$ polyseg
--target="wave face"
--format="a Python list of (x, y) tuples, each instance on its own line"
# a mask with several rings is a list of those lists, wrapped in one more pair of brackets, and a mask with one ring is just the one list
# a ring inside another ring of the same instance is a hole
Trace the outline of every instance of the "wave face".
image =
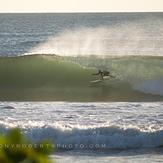
[(109, 70), (113, 73), (117, 80), (113, 82), (115, 83), (118, 82), (118, 84), (127, 83), (131, 85), (132, 89), (133, 89), (149, 94), (159, 95), (163, 95), (162, 83), (163, 77), (163, 59), (162, 57), (140, 56), (130, 56), (116, 57), (118, 56), (106, 57), (107, 56), (99, 57), (92, 56), (86, 57), (81, 57), (77, 56), (79, 57), (73, 57), (69, 59), (73, 61), (87, 67), (91, 67), (104, 70)]
[[(53, 100), (88, 101), (127, 101), (160, 100), (162, 99), (163, 91), (160, 87), (163, 75), (163, 61), (162, 57), (143, 57), (139, 56), (131, 57), (107, 57), (101, 58), (93, 56), (85, 57), (62, 57), (50, 55), (26, 55), (28, 56), (12, 57), (0, 57), (0, 87), (1, 91), (0, 98), (4, 100)], [(91, 84), (90, 81), (99, 79), (99, 76), (92, 76), (92, 74), (97, 72), (98, 69), (109, 70), (115, 78), (114, 78), (98, 83)]]

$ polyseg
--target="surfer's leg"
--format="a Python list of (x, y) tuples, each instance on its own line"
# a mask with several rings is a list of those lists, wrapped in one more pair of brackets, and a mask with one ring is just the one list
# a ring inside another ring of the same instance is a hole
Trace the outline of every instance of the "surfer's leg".
[(104, 77), (101, 73), (101, 80), (105, 80), (104, 79), (103, 77)]

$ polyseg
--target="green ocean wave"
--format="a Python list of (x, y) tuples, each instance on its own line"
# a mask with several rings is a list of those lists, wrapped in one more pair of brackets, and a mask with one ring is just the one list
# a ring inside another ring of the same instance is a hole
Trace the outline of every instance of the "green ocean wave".
[[(139, 84), (143, 81), (150, 80), (158, 77), (163, 76), (163, 60), (159, 58), (148, 58), (134, 57), (130, 58), (123, 57), (117, 58), (113, 57), (111, 58), (85, 57), (62, 57), (51, 55), (25, 55), (27, 56), (9, 57), (0, 57), (0, 100), (32, 101), (38, 101), (42, 100), (49, 101), (93, 101), (147, 101), (160, 100), (162, 99), (161, 95), (153, 95), (150, 92), (146, 93), (141, 92), (141, 90), (135, 90), (134, 88), (135, 84)], [(99, 69), (106, 69), (110, 71), (116, 77), (97, 83), (90, 83), (90, 81), (99, 79), (100, 77), (91, 75)]]

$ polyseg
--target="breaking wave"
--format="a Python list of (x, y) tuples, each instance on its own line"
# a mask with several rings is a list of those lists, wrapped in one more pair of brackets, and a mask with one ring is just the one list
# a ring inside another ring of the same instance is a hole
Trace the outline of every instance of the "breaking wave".
[[(28, 128), (22, 130), (25, 135), (30, 139), (35, 142), (39, 142), (39, 141), (47, 139), (54, 143), (57, 149), (60, 150), (60, 149), (65, 150), (96, 150), (101, 149), (105, 150), (112, 149), (127, 149), (148, 148), (155, 148), (162, 147), (163, 145), (163, 130), (153, 131), (142, 131), (138, 129), (130, 128), (125, 129), (118, 127), (114, 126), (91, 128), (80, 128), (62, 127), (58, 127), (42, 126), (44, 127)], [(3, 126), (3, 128), (1, 125), (0, 132), (4, 133), (8, 131), (8, 129)]]
[[(163, 93), (162, 85), (163, 69), (163, 61), (162, 57), (143, 57), (139, 56), (131, 57), (111, 57), (101, 58), (93, 56), (85, 57), (80, 56), (76, 57), (61, 57), (53, 55), (25, 55), (27, 56), (9, 57), (0, 57), (0, 87), (1, 91), (0, 96), (0, 100), (47, 100), (70, 101), (144, 101), (161, 100)], [(99, 69), (109, 70), (115, 78), (112, 78), (99, 83), (91, 84), (90, 81), (99, 79), (99, 76), (91, 76)]]

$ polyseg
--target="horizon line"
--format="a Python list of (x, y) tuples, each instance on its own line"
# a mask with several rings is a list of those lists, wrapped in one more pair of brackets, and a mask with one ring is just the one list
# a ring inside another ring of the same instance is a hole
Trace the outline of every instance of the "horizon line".
[(32, 11), (33, 12), (26, 11), (28, 12), (24, 11), (26, 12), (16, 12), (10, 11), (12, 12), (0, 12), (0, 14), (17, 14), (21, 13), (19, 14), (23, 13), (21, 14), (25, 13), (24, 14), (28, 13), (26, 14), (30, 13), (34, 14), (41, 13), (46, 13), (44, 14), (48, 13), (57, 14), (63, 14), (61, 13), (66, 14), (70, 14), (75, 13), (73, 14), (77, 13), (76, 14), (80, 13), (78, 14), (82, 13), (80, 14), (85, 13), (162, 13), (163, 11), (70, 11), (72, 12), (66, 11), (61, 12), (63, 11), (52, 12), (50, 11), (34, 12)]

